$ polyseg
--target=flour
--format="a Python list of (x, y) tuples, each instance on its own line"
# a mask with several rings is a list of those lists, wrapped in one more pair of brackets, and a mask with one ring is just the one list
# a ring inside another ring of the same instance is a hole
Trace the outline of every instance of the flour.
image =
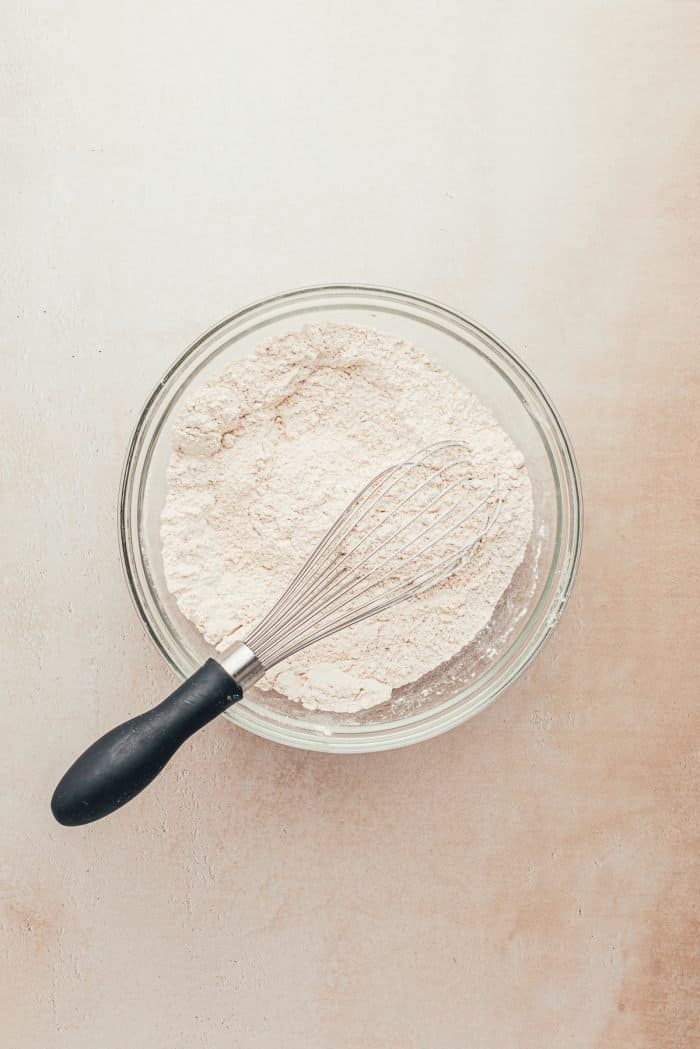
[(250, 357), (236, 362), (214, 381), (196, 391), (176, 422), (161, 531), (165, 579), (182, 612), (219, 651), (244, 635), (274, 603), (332, 521), (359, 489), (381, 469), (436, 441), (456, 439), (469, 444), (475, 478), (498, 478), (502, 504), (496, 525), (465, 567), (427, 592), (318, 643), (269, 671), (257, 687), (275, 690), (311, 709), (357, 712), (388, 700), (394, 688), (410, 683), (463, 649), (487, 623), (525, 553), (532, 526), (532, 492), (523, 457), (506, 433), (463, 383), (402, 339), (360, 328), (327, 324), (289, 333), (263, 345)]

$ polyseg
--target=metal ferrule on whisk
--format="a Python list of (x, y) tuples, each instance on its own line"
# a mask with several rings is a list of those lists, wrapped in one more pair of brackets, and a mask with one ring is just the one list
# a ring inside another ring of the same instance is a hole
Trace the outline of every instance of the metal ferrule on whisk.
[(220, 661), (222, 666), (243, 690), (258, 681), (265, 674), (265, 668), (253, 651), (244, 642), (236, 642)]

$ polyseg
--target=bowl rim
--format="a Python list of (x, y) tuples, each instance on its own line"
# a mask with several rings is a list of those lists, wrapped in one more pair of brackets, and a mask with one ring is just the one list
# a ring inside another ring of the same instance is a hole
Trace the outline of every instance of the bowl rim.
[[(246, 318), (296, 300), (302, 302), (320, 295), (365, 295), (414, 306), (447, 319), (483, 338), (539, 399), (555, 436), (564, 469), (553, 469), (559, 507), (558, 534), (560, 527), (562, 493), (569, 496), (569, 529), (564, 560), (556, 587), (551, 589), (557, 558), (553, 556), (545, 586), (525, 626), (497, 661), (469, 685), (429, 712), (429, 723), (420, 712), (384, 723), (349, 725), (331, 735), (323, 725), (301, 724), (291, 719), (269, 722), (254, 718), (257, 710), (267, 711), (251, 700), (244, 700), (224, 713), (233, 723), (266, 739), (302, 749), (334, 753), (373, 752), (405, 746), (434, 737), (462, 723), (488, 706), (528, 668), (552, 634), (570, 597), (579, 565), (583, 530), (583, 503), (580, 474), (568, 432), (547, 392), (518, 355), (483, 325), (437, 301), (402, 290), (364, 283), (326, 283), (300, 287), (254, 301), (230, 314), (203, 332), (179, 354), (145, 400), (128, 444), (121, 473), (117, 506), (120, 558), (130, 596), (149, 638), (176, 674), (183, 679), (188, 672), (180, 666), (156, 628), (143, 597), (137, 562), (145, 563), (139, 533), (134, 540), (131, 518), (134, 492), (138, 497), (137, 516), (140, 520), (142, 483), (135, 489), (135, 480), (147, 478), (151, 451), (166, 416), (161, 413), (155, 436), (151, 438), (146, 466), (139, 471), (139, 457), (153, 413), (184, 365), (208, 342), (226, 327), (240, 324)], [(479, 703), (469, 703), (468, 696), (478, 686), (492, 678), (547, 598), (551, 608), (505, 679), (486, 691)], [(541, 433), (550, 460), (550, 446)], [(142, 574), (148, 579), (150, 574), (145, 567)], [(502, 376), (516, 389), (509, 376)]]

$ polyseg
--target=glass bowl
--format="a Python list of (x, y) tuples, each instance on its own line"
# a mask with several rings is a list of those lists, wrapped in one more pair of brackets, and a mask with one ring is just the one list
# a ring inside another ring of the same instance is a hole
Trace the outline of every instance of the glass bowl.
[(417, 682), (394, 691), (389, 702), (354, 715), (310, 711), (283, 696), (253, 689), (225, 715), (237, 725), (274, 741), (306, 749), (338, 753), (382, 750), (411, 744), (439, 734), (467, 720), (496, 698), (531, 662), (556, 625), (571, 590), (580, 552), (582, 521), (581, 489), (574, 457), (565, 429), (541, 385), (518, 358), (491, 334), (450, 309), (414, 295), (371, 286), (329, 285), (288, 292), (244, 308), (204, 333), (175, 362), (149, 397), (138, 421), (126, 456), (119, 501), (121, 551), (128, 583), (138, 611), (152, 639), (174, 670), (184, 678), (214, 652), (178, 609), (165, 584), (159, 534), (174, 417), (193, 388), (213, 378), (236, 359), (251, 353), (260, 342), (312, 322), (348, 323), (378, 329), (408, 339), (463, 381), (485, 404), (523, 452), (533, 487), (535, 524), (525, 558), (487, 627), (468, 647)]

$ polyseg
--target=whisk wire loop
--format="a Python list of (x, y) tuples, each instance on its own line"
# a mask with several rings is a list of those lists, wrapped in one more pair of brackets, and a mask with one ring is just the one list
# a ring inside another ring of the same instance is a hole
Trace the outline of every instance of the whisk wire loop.
[(433, 445), (403, 462), (385, 469), (365, 486), (322, 537), (315, 550), (270, 611), (245, 638), (245, 643), (267, 669), (311, 644), (416, 595), (443, 581), (466, 562), (493, 529), (503, 504), (495, 477), (487, 488), (473, 477), (469, 447), (462, 442), (448, 441)]

